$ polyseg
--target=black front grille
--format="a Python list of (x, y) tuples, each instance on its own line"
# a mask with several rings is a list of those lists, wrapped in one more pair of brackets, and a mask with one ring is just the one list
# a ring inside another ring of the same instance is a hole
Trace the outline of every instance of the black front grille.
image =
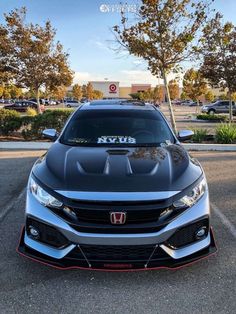
[[(155, 209), (132, 210), (128, 209), (127, 211), (125, 204), (122, 209), (116, 211), (126, 212), (126, 219), (129, 224), (133, 224), (142, 222), (157, 222), (164, 211), (165, 212), (169, 208)], [(73, 208), (73, 210), (76, 214), (78, 219), (81, 221), (95, 223), (109, 223), (110, 221), (110, 213), (117, 210), (112, 207), (109, 209), (103, 209), (97, 210), (89, 209)], [(137, 207), (139, 207), (138, 204)]]
[[(202, 227), (206, 227), (207, 231), (209, 230), (209, 221), (206, 217), (206, 219), (201, 220), (182, 228), (177, 231), (176, 231), (174, 235), (168, 239), (167, 244), (172, 247), (174, 248), (178, 248), (192, 243), (197, 241), (200, 240), (196, 238), (196, 233), (198, 229)], [(203, 238), (201, 238), (202, 241)], [(208, 234), (207, 232), (206, 235)]]
[[(80, 245), (82, 250), (89, 262), (96, 261), (120, 261), (118, 262), (125, 261), (142, 261), (146, 262), (149, 258), (155, 249), (153, 256), (152, 255), (152, 260), (163, 258), (167, 256), (165, 252), (159, 247), (156, 250), (154, 245), (150, 245), (128, 246), (103, 246), (99, 245), (95, 246), (89, 245)], [(79, 247), (77, 247), (67, 256), (70, 258), (74, 258), (83, 260), (84, 259)]]
[[(110, 212), (114, 210), (89, 210), (73, 209), (76, 214), (77, 219), (72, 219), (70, 222), (71, 227), (80, 232), (103, 233), (137, 233), (156, 232), (162, 229), (167, 223), (166, 217), (160, 215), (166, 211), (164, 210), (132, 210), (126, 211), (126, 219), (125, 223), (121, 225), (117, 225), (111, 224), (110, 217)], [(172, 214), (167, 218), (173, 217), (173, 213), (169, 212)]]
[[(69, 223), (71, 227), (80, 232), (99, 233), (139, 233), (156, 232), (162, 229), (168, 223), (183, 211), (184, 209), (179, 210), (173, 209), (171, 199), (152, 201), (112, 201), (79, 201), (70, 199), (66, 199), (64, 202), (66, 207), (73, 211), (76, 215), (70, 215), (64, 211), (55, 212), (61, 216)], [(111, 224), (110, 217), (111, 212), (126, 212), (126, 221), (124, 225), (115, 225)]]
[(32, 226), (38, 230), (39, 232), (39, 237), (35, 240), (37, 240), (44, 243), (58, 248), (61, 247), (65, 246), (68, 242), (68, 241), (59, 231), (52, 227), (37, 220), (28, 217), (26, 221), (26, 229), (27, 235), (33, 238), (34, 239), (30, 233), (30, 226)]
[(76, 213), (78, 220), (85, 222), (98, 223), (110, 223), (110, 212), (126, 212), (127, 216), (127, 223), (152, 222), (157, 221), (162, 213), (171, 205), (168, 200), (146, 201), (139, 201), (141, 202), (133, 201), (83, 201), (69, 200), (64, 204), (72, 209)]

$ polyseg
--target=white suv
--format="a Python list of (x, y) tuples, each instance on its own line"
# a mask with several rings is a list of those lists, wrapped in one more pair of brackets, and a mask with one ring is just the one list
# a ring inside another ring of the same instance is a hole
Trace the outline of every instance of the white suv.
[(78, 101), (74, 100), (68, 100), (65, 102), (65, 106), (69, 108), (76, 107), (78, 107), (82, 104)]

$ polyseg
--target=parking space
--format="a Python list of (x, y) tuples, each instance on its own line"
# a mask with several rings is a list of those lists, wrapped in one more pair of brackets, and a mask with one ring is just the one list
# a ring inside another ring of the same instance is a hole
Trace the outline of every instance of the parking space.
[(1, 190), (0, 207), (0, 218), (7, 205), (18, 195), (19, 195), (22, 190), (22, 186), (24, 186), (31, 168), (35, 159), (40, 153), (36, 151), (14, 151), (10, 152), (0, 152), (0, 174), (1, 172), (0, 181)]
[[(196, 107), (180, 106), (174, 106), (174, 113), (178, 131), (179, 130), (182, 129), (207, 129), (209, 134), (215, 134), (215, 129), (219, 123), (197, 120), (195, 118), (196, 114), (200, 113), (201, 109)], [(169, 118), (169, 110), (167, 104), (161, 106), (161, 110), (167, 118), (168, 120)]]
[(0, 163), (1, 211), (6, 213), (0, 224), (0, 235), (1, 239), (0, 254), (0, 313), (121, 313), (235, 313), (236, 303), (236, 240), (234, 232), (236, 223), (235, 213), (236, 203), (236, 153), (204, 152), (191, 154), (200, 160), (207, 175), (211, 199), (214, 209), (212, 213), (212, 221), (219, 251), (216, 255), (192, 265), (175, 271), (167, 270), (121, 273), (86, 271), (74, 270), (62, 271), (38, 264), (19, 256), (15, 250), (24, 218), (25, 188), (30, 169), (36, 157), (43, 153), (42, 151), (26, 152), (1, 152)]

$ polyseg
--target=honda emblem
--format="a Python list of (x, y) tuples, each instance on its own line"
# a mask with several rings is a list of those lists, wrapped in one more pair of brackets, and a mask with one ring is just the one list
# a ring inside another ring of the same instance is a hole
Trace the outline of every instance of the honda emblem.
[(110, 220), (111, 224), (124, 224), (126, 221), (126, 213), (124, 212), (111, 212), (110, 215)]

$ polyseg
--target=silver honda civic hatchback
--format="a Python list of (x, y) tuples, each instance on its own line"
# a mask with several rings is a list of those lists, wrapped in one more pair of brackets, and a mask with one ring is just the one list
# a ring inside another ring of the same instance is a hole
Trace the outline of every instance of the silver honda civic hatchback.
[(44, 136), (54, 141), (47, 153), (37, 160), (33, 167), (28, 181), (25, 220), (18, 249), (19, 253), (34, 260), (63, 269), (72, 268), (107, 270), (133, 270), (165, 268), (176, 268), (189, 264), (217, 252), (211, 226), (208, 188), (204, 172), (198, 161), (190, 156), (179, 142), (191, 138), (192, 131), (180, 131), (176, 138), (162, 113), (154, 106), (140, 102), (106, 100), (108, 101), (97, 101), (82, 105), (71, 116), (60, 134), (50, 128), (43, 132)]

